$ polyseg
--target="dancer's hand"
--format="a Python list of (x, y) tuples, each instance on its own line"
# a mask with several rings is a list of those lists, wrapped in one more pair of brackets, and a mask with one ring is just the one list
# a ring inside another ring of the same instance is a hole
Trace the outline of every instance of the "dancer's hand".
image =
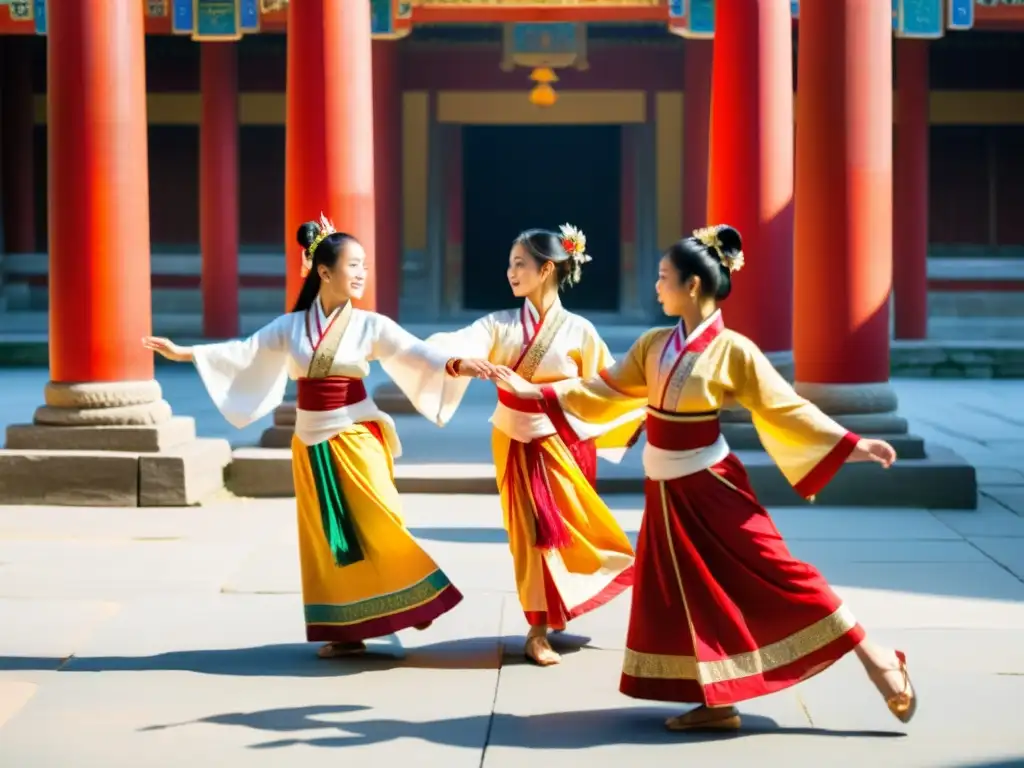
[(895, 461), (897, 457), (895, 449), (888, 443), (882, 440), (862, 438), (858, 442), (851, 456), (849, 461), (864, 462), (871, 461), (879, 464), (887, 470)]
[(499, 375), (498, 379), (504, 383), (515, 394), (520, 397), (528, 399), (542, 399), (543, 395), (540, 387), (532, 382), (528, 382), (519, 375), (510, 369), (507, 369)]
[(177, 362), (187, 362), (192, 360), (192, 351), (190, 347), (183, 347), (176, 344), (169, 339), (162, 337), (147, 336), (142, 338), (142, 344), (145, 348), (155, 352), (168, 359)]
[(472, 377), (492, 380), (498, 377), (501, 370), (507, 370), (505, 366), (500, 366), (483, 359), (466, 358), (459, 361), (459, 376)]

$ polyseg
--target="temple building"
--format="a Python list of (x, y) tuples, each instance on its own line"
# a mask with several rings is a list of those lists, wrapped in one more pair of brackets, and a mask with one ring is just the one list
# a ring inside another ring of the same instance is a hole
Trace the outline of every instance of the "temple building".
[[(1015, 210), (1024, 190), (1024, 66), (1024, 5), (994, 0), (374, 0), (113, 0), (93, 3), (0, 1), (2, 69), (2, 214), (5, 255), (0, 270), (0, 324), (49, 333), (51, 381), (34, 429), (106, 422), (68, 414), (83, 403), (79, 385), (152, 380), (153, 362), (136, 341), (150, 331), (223, 338), (250, 331), (279, 311), (298, 286), (300, 261), (293, 239), (298, 224), (323, 212), (366, 244), (375, 266), (366, 304), (409, 323), (457, 322), (509, 304), (502, 269), (510, 242), (522, 228), (572, 222), (586, 232), (596, 260), (566, 304), (600, 322), (645, 324), (659, 317), (650, 286), (662, 247), (706, 222), (730, 222), (743, 233), (748, 265), (729, 302), (729, 323), (771, 352), (794, 351), (796, 382), (836, 412), (891, 414), (897, 405), (889, 387), (889, 339), (926, 336), (929, 293), (1007, 289), (971, 270), (969, 259), (992, 260), (1024, 249), (1024, 219)], [(162, 400), (132, 384), (104, 402), (134, 426), (173, 420)], [(930, 278), (929, 261), (953, 255), (969, 266), (963, 277)], [(29, 439), (10, 441), (6, 448), (85, 448)]]

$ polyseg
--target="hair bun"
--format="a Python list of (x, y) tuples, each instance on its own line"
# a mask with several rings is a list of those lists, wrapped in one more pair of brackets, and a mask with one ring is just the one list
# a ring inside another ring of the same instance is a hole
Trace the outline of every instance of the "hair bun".
[(727, 225), (718, 225), (716, 233), (724, 255), (729, 256), (733, 256), (742, 252), (742, 239), (740, 234), (734, 227)]
[(303, 223), (298, 229), (296, 236), (297, 242), (304, 251), (308, 249), (314, 243), (320, 232), (320, 227), (316, 222), (311, 221)]

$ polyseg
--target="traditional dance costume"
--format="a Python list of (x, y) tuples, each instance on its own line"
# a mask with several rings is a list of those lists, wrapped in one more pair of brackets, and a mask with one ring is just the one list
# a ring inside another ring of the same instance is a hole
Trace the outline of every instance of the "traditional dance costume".
[(543, 388), (545, 404), (591, 422), (611, 422), (640, 403), (647, 403), (645, 465), (645, 512), (637, 548), (636, 577), (620, 691), (634, 698), (723, 706), (784, 689), (827, 668), (863, 640), (864, 631), (815, 568), (793, 558), (766, 510), (756, 500), (743, 465), (731, 452), (720, 431), (719, 412), (728, 397), (749, 410), (763, 446), (796, 490), (809, 499), (824, 487), (851, 454), (859, 439), (795, 393), (752, 341), (725, 328), (718, 311), (687, 337), (682, 327), (653, 329), (639, 339), (625, 358), (589, 381), (565, 381)]
[(442, 426), (454, 411), (454, 379), (446, 374), (447, 358), (380, 314), (358, 310), (347, 303), (326, 317), (319, 300), (306, 312), (295, 312), (281, 316), (248, 339), (193, 347), (194, 364), (218, 409), (233, 426), (243, 427), (270, 413), (283, 399), (288, 376), (298, 380), (295, 432), (292, 443), (293, 473), (297, 501), (301, 568), (307, 639), (311, 641), (354, 642), (427, 623), (454, 607), (463, 597), (404, 527), (392, 464), (402, 450), (392, 420), (377, 408), (362, 383), (375, 359), (423, 415)]
[[(520, 601), (529, 625), (563, 629), (568, 621), (603, 605), (632, 584), (634, 556), (630, 542), (594, 489), (598, 449), (605, 443), (622, 446), (642, 422), (643, 408), (625, 409), (618, 417), (596, 425), (554, 409), (545, 409), (540, 401), (521, 398), (499, 385), (497, 407), (491, 418), (493, 456)], [(613, 363), (610, 352), (590, 322), (566, 310), (557, 299), (543, 318), (528, 299), (521, 310), (500, 311), (486, 316), (458, 332), (433, 335), (426, 341), (452, 355), (460, 354), (511, 367), (525, 380), (546, 383), (592, 376)], [(459, 379), (450, 385), (464, 392), (469, 381)], [(614, 461), (617, 455), (601, 453)]]

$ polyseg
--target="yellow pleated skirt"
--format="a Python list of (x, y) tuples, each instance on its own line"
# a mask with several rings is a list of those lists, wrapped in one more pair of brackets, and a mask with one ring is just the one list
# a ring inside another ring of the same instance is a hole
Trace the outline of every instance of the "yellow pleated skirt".
[[(498, 430), (492, 432), (492, 448), (505, 525), (513, 558), (518, 596), (529, 625), (563, 629), (568, 621), (603, 605), (632, 585), (634, 572), (634, 553), (628, 538), (580, 468), (566, 444), (556, 435), (533, 441), (533, 448), (513, 440)], [(536, 545), (537, 502), (534, 492), (536, 482), (545, 483), (568, 535), (569, 543), (560, 549), (539, 549)]]
[(375, 423), (355, 424), (329, 440), (329, 453), (347, 514), (363, 557), (357, 562), (339, 566), (328, 543), (309, 448), (295, 437), (292, 442), (294, 486), (296, 491), (303, 598), (307, 641), (352, 642), (380, 636), (428, 623), (453, 608), (463, 597), (407, 530), (400, 512), (401, 502), (394, 481), (393, 459)]

